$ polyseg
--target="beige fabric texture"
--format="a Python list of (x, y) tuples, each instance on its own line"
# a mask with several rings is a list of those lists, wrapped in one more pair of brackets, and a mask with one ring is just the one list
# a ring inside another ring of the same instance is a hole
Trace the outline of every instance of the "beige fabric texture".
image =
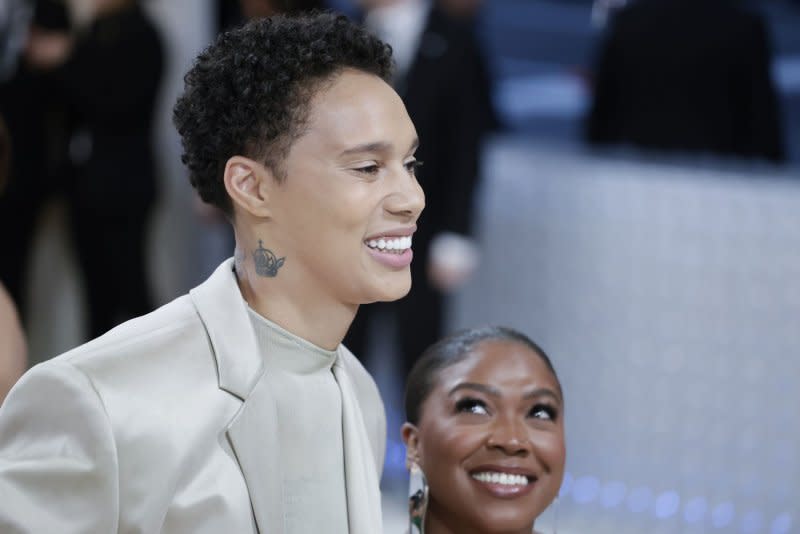
[[(129, 321), (95, 340), (33, 368), (17, 383), (0, 409), (0, 530), (3, 534), (48, 532), (71, 533), (284, 533), (280, 469), (281, 455), (275, 404), (244, 301), (237, 286), (230, 258), (204, 283), (182, 297), (145, 316)], [(347, 349), (340, 345), (334, 373), (341, 390), (349, 533), (374, 534), (381, 531), (379, 480), (385, 449), (386, 421), (382, 403), (374, 381)]]

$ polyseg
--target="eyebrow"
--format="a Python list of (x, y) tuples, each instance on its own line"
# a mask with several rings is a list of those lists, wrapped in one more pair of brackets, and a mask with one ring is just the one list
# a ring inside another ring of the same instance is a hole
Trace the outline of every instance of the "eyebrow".
[[(448, 396), (462, 389), (470, 389), (482, 392), (493, 397), (501, 397), (502, 395), (499, 389), (488, 385), (478, 383), (466, 382), (462, 382), (453, 387), (448, 393)], [(523, 399), (529, 399), (542, 396), (547, 396), (552, 398), (559, 403), (563, 402), (559, 394), (548, 388), (543, 388), (534, 389), (524, 394)]]
[(527, 399), (544, 396), (550, 397), (559, 403), (563, 402), (559, 394), (548, 388), (537, 388), (525, 394), (523, 398)]
[[(344, 156), (361, 153), (376, 152), (386, 152), (390, 151), (392, 147), (391, 143), (383, 141), (378, 142), (374, 142), (362, 144), (345, 150), (340, 155)], [(412, 142), (407, 152), (411, 152), (419, 147), (419, 139), (415, 138)]]
[(451, 395), (458, 391), (462, 389), (470, 389), (480, 391), (491, 396), (496, 397), (502, 396), (501, 395), (500, 391), (496, 388), (484, 384), (467, 382), (462, 382), (453, 387), (449, 392), (448, 395)]

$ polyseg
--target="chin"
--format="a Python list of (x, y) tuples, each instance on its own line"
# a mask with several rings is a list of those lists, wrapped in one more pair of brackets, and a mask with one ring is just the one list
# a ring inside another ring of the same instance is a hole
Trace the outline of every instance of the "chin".
[(532, 532), (534, 523), (539, 513), (532, 515), (532, 509), (539, 507), (531, 506), (530, 502), (520, 501), (506, 501), (504, 502), (490, 504), (482, 503), (480, 516), (475, 518), (477, 524), (483, 525), (485, 532)]
[(482, 523), (484, 524), (485, 528), (484, 532), (491, 533), (522, 532), (533, 532), (534, 521), (526, 518), (525, 519), (517, 518), (510, 518), (506, 516), (502, 516), (500, 517), (486, 517)]
[(398, 300), (406, 296), (409, 292), (411, 288), (411, 283), (410, 272), (404, 273), (397, 273), (388, 280), (385, 280), (376, 293), (373, 302), (390, 302)]

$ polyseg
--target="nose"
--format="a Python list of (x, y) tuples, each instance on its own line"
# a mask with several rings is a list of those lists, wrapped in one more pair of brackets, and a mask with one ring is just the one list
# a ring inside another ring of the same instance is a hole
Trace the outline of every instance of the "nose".
[(396, 179), (392, 180), (393, 186), (393, 190), (387, 199), (385, 206), (387, 211), (395, 215), (414, 220), (418, 218), (425, 206), (425, 195), (421, 186), (415, 176), (409, 174), (407, 170), (404, 168), (396, 175)]
[(487, 440), (487, 447), (491, 449), (499, 450), (510, 456), (526, 456), (532, 452), (532, 443), (524, 423), (511, 418), (498, 418), (492, 428), (489, 436)]

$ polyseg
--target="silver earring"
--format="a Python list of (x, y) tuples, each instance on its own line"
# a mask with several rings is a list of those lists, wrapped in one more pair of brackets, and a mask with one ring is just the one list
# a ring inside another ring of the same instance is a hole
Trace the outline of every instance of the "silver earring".
[(409, 534), (424, 534), (424, 525), (429, 496), (429, 489), (426, 477), (420, 467), (415, 462), (410, 465), (409, 484)]

